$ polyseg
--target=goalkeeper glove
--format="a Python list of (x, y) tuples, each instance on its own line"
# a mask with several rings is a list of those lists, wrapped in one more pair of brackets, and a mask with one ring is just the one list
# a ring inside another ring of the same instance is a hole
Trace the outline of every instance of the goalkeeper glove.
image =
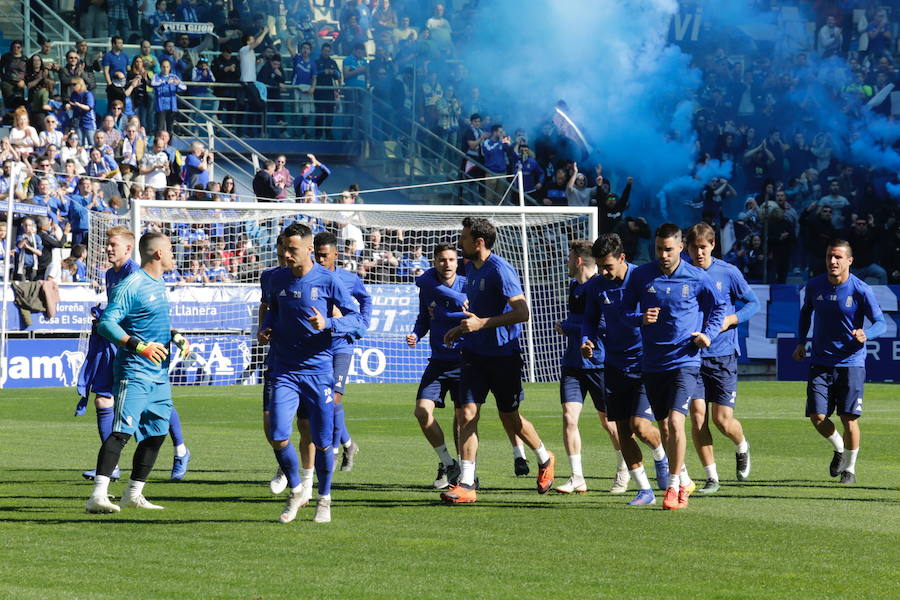
[(173, 330), (172, 333), (172, 342), (178, 349), (177, 357), (182, 360), (188, 357), (191, 352), (191, 346), (189, 340), (180, 333)]
[(131, 336), (126, 344), (126, 348), (142, 356), (154, 364), (159, 365), (163, 362), (168, 355), (168, 350), (161, 344), (154, 342), (144, 342), (133, 336)]

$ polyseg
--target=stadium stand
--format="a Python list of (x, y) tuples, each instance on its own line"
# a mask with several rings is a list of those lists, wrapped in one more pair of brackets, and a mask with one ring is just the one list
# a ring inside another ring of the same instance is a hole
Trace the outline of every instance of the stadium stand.
[[(598, 205), (603, 230), (618, 231), (635, 262), (646, 261), (658, 190), (643, 189), (623, 172), (601, 177), (589, 160), (576, 174), (566, 132), (551, 121), (512, 124), (506, 131), (492, 127), (505, 111), (496, 93), (482, 93), (491, 82), (473, 81), (461, 49), (472, 35), (478, 2), (354, 1), (141, 2), (36, 1), (3, 3), (22, 10), (23, 18), (5, 21), (0, 74), (6, 131), (0, 149), (0, 197), (47, 208), (48, 234), (64, 246), (44, 273), (56, 272), (70, 249), (86, 237), (83, 210), (126, 214), (132, 197), (205, 200), (225, 202), (261, 197), (278, 201), (329, 202), (352, 196), (348, 180), (308, 190), (296, 164), (309, 152), (343, 163), (349, 160), (383, 183), (421, 183), (524, 170), (529, 203)], [(808, 34), (806, 45), (773, 54), (765, 44), (736, 48), (717, 39), (683, 47), (703, 73), (691, 121), (698, 149), (692, 177), (699, 178), (709, 160), (731, 161), (731, 171), (701, 182), (702, 191), (685, 201), (695, 218), (707, 220), (720, 234), (722, 258), (738, 266), (752, 283), (800, 282), (822, 269), (816, 257), (825, 238), (841, 232), (866, 248), (853, 267), (874, 283), (899, 283), (896, 171), (877, 161), (842, 162), (838, 149), (860, 133), (848, 130), (841, 140), (804, 116), (804, 93), (815, 88), (853, 116), (867, 111), (890, 118), (900, 112), (896, 67), (899, 12), (872, 2), (828, 2), (778, 3), (799, 9)], [(241, 231), (222, 233), (208, 227), (200, 231), (173, 231), (184, 249), (179, 268), (205, 283), (241, 278)], [(403, 192), (405, 202), (498, 204), (506, 188), (479, 182), (427, 195)], [(36, 277), (26, 244), (5, 258), (14, 278)], [(271, 197), (255, 189), (267, 159), (288, 158), (273, 171)], [(774, 129), (774, 114), (794, 114), (792, 128)], [(17, 243), (24, 233), (21, 214), (8, 234)], [(21, 164), (23, 177), (10, 189), (9, 172)], [(416, 254), (413, 246), (388, 249), (399, 257)], [(847, 68), (834, 69), (827, 57), (840, 58)], [(213, 262), (228, 274), (208, 275)], [(314, 165), (318, 177), (328, 168)]]

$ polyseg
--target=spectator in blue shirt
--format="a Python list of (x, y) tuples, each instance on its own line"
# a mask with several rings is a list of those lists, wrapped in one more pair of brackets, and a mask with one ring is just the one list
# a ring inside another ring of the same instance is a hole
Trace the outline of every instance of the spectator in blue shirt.
[(97, 128), (96, 122), (95, 101), (93, 94), (87, 90), (87, 86), (85, 80), (80, 77), (72, 78), (72, 93), (68, 103), (72, 106), (73, 118), (73, 125), (78, 128), (79, 140), (82, 146), (88, 146), (92, 145), (94, 132)]
[(127, 73), (130, 63), (129, 57), (123, 52), (124, 42), (122, 37), (116, 35), (111, 38), (111, 49), (104, 54), (102, 61), (104, 75), (107, 85), (112, 85), (112, 75), (117, 72)]
[(294, 98), (296, 102), (296, 113), (300, 115), (300, 135), (305, 138), (312, 137), (312, 132), (309, 128), (312, 123), (312, 113), (314, 113), (314, 97), (317, 78), (317, 70), (316, 63), (311, 58), (312, 45), (308, 42), (302, 42), (299, 52), (295, 52), (293, 42), (289, 39), (288, 46), (293, 58), (292, 84), (298, 88), (294, 90)]
[(168, 38), (167, 34), (160, 31), (160, 23), (174, 21), (173, 15), (167, 11), (167, 4), (166, 0), (160, 0), (156, 2), (156, 10), (155, 12), (145, 16), (145, 20), (149, 27), (150, 35), (152, 42), (156, 44), (163, 42)]
[(352, 55), (344, 59), (343, 66), (343, 72), (345, 85), (350, 87), (367, 88), (368, 64), (365, 58), (365, 46), (362, 44), (357, 44), (353, 46)]
[(88, 281), (87, 274), (87, 269), (83, 259), (87, 252), (87, 247), (83, 244), (73, 244), (71, 250), (70, 257), (73, 261), (75, 265), (75, 272), (73, 278), (73, 282), (83, 282)]
[(162, 60), (168, 59), (170, 63), (170, 71), (176, 74), (182, 80), (184, 71), (188, 69), (188, 65), (181, 57), (181, 51), (176, 49), (173, 41), (169, 40), (164, 43), (163, 52), (159, 55), (160, 69)]
[(416, 245), (412, 252), (401, 260), (399, 265), (398, 274), (405, 279), (413, 279), (418, 277), (425, 273), (431, 266), (430, 262), (427, 257), (423, 255), (422, 245)]
[(522, 171), (523, 175), (523, 185), (525, 193), (529, 194), (537, 192), (541, 190), (545, 175), (543, 170), (528, 146), (524, 144), (520, 144), (518, 158), (516, 162), (516, 168)]
[(183, 282), (183, 278), (178, 269), (174, 268), (173, 270), (167, 271), (163, 273), (163, 279), (166, 283), (171, 284), (179, 284)]
[[(211, 99), (206, 99), (196, 100), (196, 106), (200, 111), (208, 113), (215, 113), (218, 109), (219, 102), (211, 96), (210, 85), (191, 85), (188, 89), (188, 96), (196, 96)], [(195, 67), (192, 71), (190, 81), (194, 83), (211, 83), (216, 81), (215, 77), (212, 72), (206, 59), (200, 59)]]
[(295, 178), (294, 183), (295, 193), (298, 199), (303, 198), (307, 191), (311, 191), (318, 198), (320, 191), (320, 187), (330, 174), (330, 169), (326, 166), (318, 161), (316, 157), (311, 154), (307, 154), (307, 159), (302, 162), (300, 174)]
[[(482, 148), (483, 163), (487, 170), (486, 176), (497, 175), (504, 175), (508, 173), (510, 165), (514, 165), (517, 160), (510, 144), (510, 140), (500, 124), (493, 124), (490, 129), (491, 133), (490, 137), (482, 141), (481, 150)], [(509, 184), (506, 179), (492, 179), (485, 181), (486, 188), (486, 204), (497, 204)]]
[(16, 260), (14, 279), (32, 281), (36, 279), (38, 259), (42, 254), (43, 246), (40, 237), (37, 233), (35, 222), (30, 218), (25, 218), (22, 222), (21, 227), (22, 231), (17, 237), (15, 246), (16, 250), (15, 258)]
[(208, 282), (213, 283), (226, 283), (231, 281), (230, 276), (226, 267), (224, 266), (221, 258), (217, 257), (213, 259), (213, 265), (206, 270), (206, 277)]
[(868, 37), (868, 51), (870, 56), (878, 58), (886, 52), (890, 54), (892, 42), (892, 29), (890, 24), (887, 20), (887, 11), (883, 8), (878, 8), (875, 12), (874, 18), (867, 31)]
[(160, 63), (161, 72), (153, 77), (151, 84), (156, 91), (155, 106), (158, 116), (158, 128), (171, 134), (174, 123), (174, 115), (178, 111), (176, 95), (178, 91), (185, 91), (186, 87), (179, 76), (172, 72), (172, 62), (167, 58), (161, 58)]
[(71, 239), (73, 245), (88, 243), (89, 223), (89, 215), (87, 207), (70, 195), (64, 195), (60, 198), (62, 207), (66, 210), (67, 219), (70, 226), (72, 238)]
[(178, 21), (189, 23), (195, 23), (199, 22), (198, 16), (196, 11), (191, 4), (191, 0), (179, 0), (175, 9), (175, 14)]
[(212, 160), (212, 156), (208, 149), (204, 148), (203, 143), (196, 141), (191, 144), (191, 153), (185, 158), (184, 173), (184, 181), (188, 188), (192, 190), (201, 189), (206, 189), (209, 183), (209, 176), (208, 167)]

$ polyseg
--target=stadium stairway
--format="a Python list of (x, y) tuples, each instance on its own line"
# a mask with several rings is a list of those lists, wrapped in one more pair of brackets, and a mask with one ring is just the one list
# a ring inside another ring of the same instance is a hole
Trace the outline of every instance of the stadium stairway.
[(22, 4), (20, 0), (0, 0), (0, 52), (4, 53), (8, 51), (11, 40), (22, 38), (23, 24)]

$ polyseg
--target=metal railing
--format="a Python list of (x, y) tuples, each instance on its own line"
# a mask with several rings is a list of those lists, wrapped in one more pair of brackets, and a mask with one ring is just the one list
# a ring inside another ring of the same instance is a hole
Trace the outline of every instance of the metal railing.
[(25, 53), (30, 56), (35, 50), (35, 43), (39, 36), (58, 42), (66, 43), (76, 41), (84, 37), (73, 28), (61, 17), (59, 13), (41, 0), (23, 0), (21, 4), (23, 17), (23, 39)]
[[(469, 173), (490, 173), (484, 165), (457, 147), (414, 120), (411, 110), (395, 108), (378, 98), (372, 96), (369, 126), (367, 130), (370, 158), (383, 163), (387, 177), (415, 184), (431, 181), (466, 178), (465, 168), (467, 164), (473, 168)], [(449, 203), (479, 205), (519, 204), (518, 194), (501, 180), (487, 181), (474, 181), (459, 188), (437, 192), (429, 190), (430, 198), (412, 198), (431, 203)], [(539, 205), (532, 197), (525, 195), (526, 204)]]
[[(300, 91), (300, 86), (286, 85), (279, 87), (277, 91), (286, 95), (279, 97), (269, 97), (262, 101), (262, 110), (258, 111), (251, 106), (246, 89), (242, 84), (194, 82), (187, 81), (188, 93), (177, 97), (192, 107), (202, 108), (205, 115), (215, 118), (219, 125), (226, 127), (245, 138), (306, 140), (327, 139), (339, 141), (361, 140), (364, 136), (364, 122), (370, 111), (367, 107), (369, 96), (363, 88), (319, 86), (320, 93), (334, 93), (334, 101), (320, 98), (301, 101), (293, 94)], [(212, 95), (213, 90), (225, 91), (226, 95)], [(199, 96), (196, 92), (202, 88), (208, 93)], [(307, 112), (301, 112), (301, 105), (305, 106)], [(269, 92), (274, 91), (272, 87), (266, 86)]]
[(192, 139), (205, 140), (209, 149), (214, 152), (218, 162), (227, 164), (233, 170), (230, 174), (240, 173), (250, 182), (266, 158), (227, 127), (218, 119), (200, 108), (185, 98), (178, 97), (179, 106), (186, 109), (178, 114), (184, 119), (175, 122), (174, 133), (187, 142)]

